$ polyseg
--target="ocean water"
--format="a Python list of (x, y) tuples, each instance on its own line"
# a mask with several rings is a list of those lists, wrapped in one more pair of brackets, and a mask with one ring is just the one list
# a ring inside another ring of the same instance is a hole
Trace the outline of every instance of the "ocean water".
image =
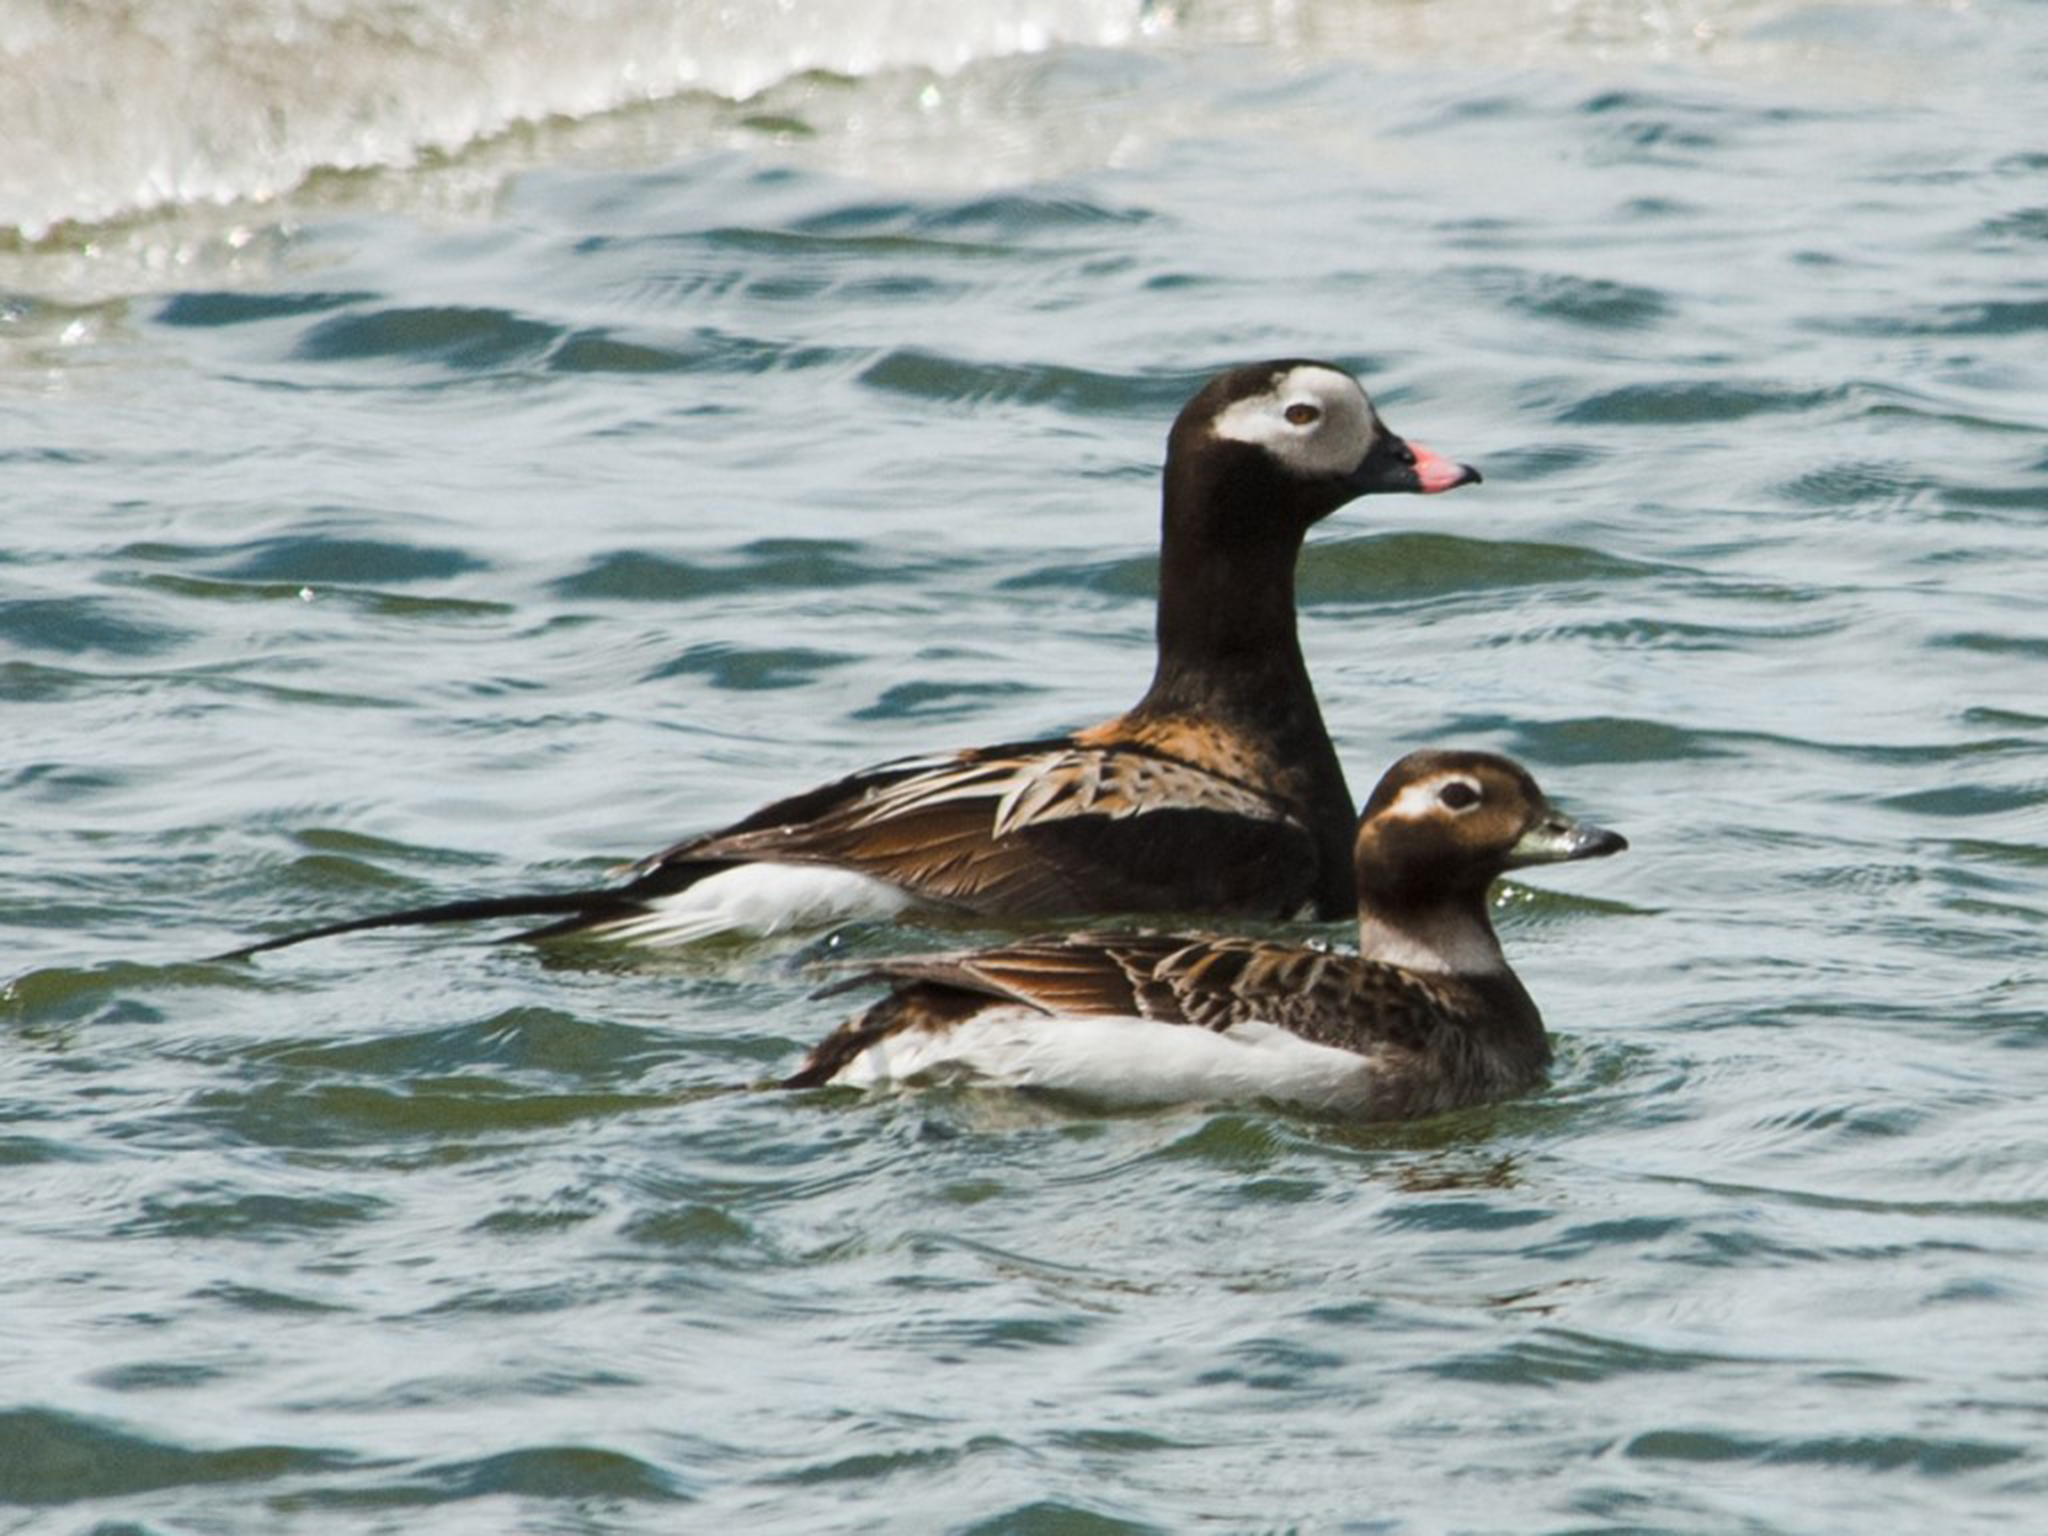
[[(222, 1532), (1799, 1532), (2036, 1529), (2048, 1504), (2048, 278), (2048, 9), (1994, 3), (1062, 3), (726, 8), (618, 0), (420, 8), (375, 0), (0, 6), (0, 610), (1, 1530), (162, 1536)], [(493, 930), (362, 935), (228, 967), (198, 959), (258, 934), (394, 905), (577, 882), (779, 794), (893, 755), (1084, 725), (1132, 702), (1149, 675), (1157, 462), (1173, 411), (1217, 367), (1298, 353), (1356, 368), (1396, 428), (1487, 473), (1456, 496), (1358, 503), (1318, 530), (1302, 563), (1303, 641), (1355, 792), (1413, 745), (1466, 742), (1517, 754), (1563, 804), (1629, 835), (1626, 856), (1504, 887), (1502, 935), (1560, 1042), (1553, 1084), (1524, 1101), (1417, 1125), (1365, 1129), (1251, 1104), (1126, 1114), (963, 1089), (904, 1096), (761, 1093), (847, 1006), (810, 993), (859, 954), (974, 940), (976, 929), (843, 932), (653, 960), (490, 946)]]

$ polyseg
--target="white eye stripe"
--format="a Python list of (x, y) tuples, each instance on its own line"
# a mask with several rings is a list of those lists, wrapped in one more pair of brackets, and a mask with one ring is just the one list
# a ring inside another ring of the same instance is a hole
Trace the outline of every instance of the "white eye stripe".
[(1327, 477), (1351, 471), (1364, 459), (1382, 432), (1370, 401), (1355, 380), (1340, 371), (1317, 365), (1302, 365), (1277, 376), (1267, 391), (1235, 401), (1216, 417), (1214, 429), (1217, 436), (1262, 447), (1279, 463), (1303, 477)]
[(1476, 809), (1485, 802), (1484, 790), (1477, 781), (1464, 773), (1444, 773), (1403, 785), (1385, 813), (1391, 816), (1415, 820), (1429, 819), (1440, 816), (1447, 810), (1457, 813)]

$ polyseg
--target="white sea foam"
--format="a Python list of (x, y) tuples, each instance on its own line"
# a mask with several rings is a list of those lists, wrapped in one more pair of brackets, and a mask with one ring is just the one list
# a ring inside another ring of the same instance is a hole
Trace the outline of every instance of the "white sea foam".
[[(978, 65), (1061, 47), (1121, 49), (1164, 38), (1253, 46), (1279, 63), (1318, 68), (1346, 58), (1395, 72), (1425, 60), (1475, 67), (1610, 67), (1619, 60), (1691, 56), (1735, 68), (1810, 67), (1844, 40), (1770, 42), (1769, 29), (1791, 0), (1554, 0), (1503, 23), (1496, 0), (1436, 0), (1430, 5), (1360, 5), (1348, 0), (962, 0), (656, 0), (439, 0), (150, 0), (0, 0), (0, 235), (38, 243), (65, 224), (89, 229), (149, 211), (265, 202), (325, 171), (400, 169), (444, 162), (538, 124), (548, 132), (678, 101), (761, 102), (768, 120), (783, 115), (774, 93), (810, 75), (859, 80), (915, 71), (939, 83), (852, 105), (849, 121), (803, 127), (843, 146), (877, 132), (872, 160), (900, 158), (906, 136), (868, 120), (905, 110), (967, 164), (987, 164), (989, 123), (1010, 109), (1007, 93), (956, 106), (944, 81)], [(645, 130), (667, 153), (687, 148), (693, 124), (665, 120)], [(1098, 148), (1111, 160), (1127, 158), (1138, 126), (1120, 124)], [(1061, 139), (1070, 126), (1035, 121), (1029, 137)], [(1908, 9), (1932, 0), (1870, 0), (1873, 10)], [(1008, 166), (1039, 175), (1059, 166)]]
[(145, 8), (116, 0), (9, 0), (0, 10), (0, 142), (14, 147), (0, 162), (0, 227), (37, 241), (61, 223), (94, 224), (163, 206), (268, 199), (319, 171), (401, 167), (455, 152), (527, 123), (582, 118), (695, 92), (740, 101), (807, 71), (859, 77), (897, 68), (947, 72), (983, 60), (1065, 44), (1115, 46), (1138, 36), (1148, 23), (1146, 0), (866, 0), (861, 5), (713, 0), (447, 0), (429, 7), (403, 0), (155, 0)]

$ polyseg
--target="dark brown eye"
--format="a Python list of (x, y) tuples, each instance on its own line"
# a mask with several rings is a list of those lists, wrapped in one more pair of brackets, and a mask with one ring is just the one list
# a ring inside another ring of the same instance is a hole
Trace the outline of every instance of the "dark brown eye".
[(1482, 797), (1480, 791), (1472, 784), (1463, 780), (1454, 780), (1444, 786), (1439, 795), (1440, 803), (1455, 811), (1462, 811), (1477, 805)]
[(1318, 408), (1310, 404), (1298, 402), (1287, 406), (1284, 413), (1287, 420), (1292, 424), (1299, 426), (1305, 426), (1319, 420), (1321, 413)]

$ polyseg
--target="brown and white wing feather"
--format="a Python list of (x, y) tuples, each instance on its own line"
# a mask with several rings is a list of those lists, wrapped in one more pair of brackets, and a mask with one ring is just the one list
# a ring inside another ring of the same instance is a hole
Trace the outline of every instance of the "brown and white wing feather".
[(1015, 916), (1055, 915), (1097, 910), (1266, 911), (1291, 916), (1314, 890), (1316, 843), (1298, 806), (1225, 775), (1135, 746), (1082, 746), (1061, 741), (890, 764), (765, 809), (730, 830), (677, 845), (638, 867), (636, 885), (651, 895), (687, 884), (706, 866), (759, 861), (832, 865), (875, 876), (932, 901)]
[(904, 1032), (943, 1032), (989, 1008), (1022, 1007), (1042, 1015), (1050, 1031), (1084, 1018), (1130, 1017), (1221, 1033), (1252, 1023), (1277, 1027), (1305, 1041), (1367, 1057), (1397, 1080), (1408, 1064), (1441, 1047), (1442, 1035), (1475, 1006), (1469, 987), (1449, 978), (1425, 978), (1382, 963), (1290, 944), (1226, 937), (1085, 934), (1017, 943), (975, 953), (911, 957), (890, 961), (830, 990), (879, 981), (892, 984), (891, 994), (820, 1042), (789, 1085), (823, 1084), (870, 1046)]
[(970, 954), (907, 958), (876, 967), (864, 979), (930, 983), (1030, 1007), (1054, 1017), (1124, 1015), (1220, 1030), (1251, 1021), (1280, 1025), (1310, 1041), (1355, 1050), (1378, 1040), (1415, 1041), (1437, 1020), (1466, 1006), (1465, 987), (1447, 978), (1438, 982), (1386, 964), (1294, 944), (1229, 937), (1191, 939), (1173, 936), (1084, 934), (1066, 938), (1028, 941)]
[(1311, 1042), (1357, 1051), (1412, 1040), (1463, 998), (1458, 986), (1434, 987), (1428, 979), (1390, 965), (1296, 944), (1219, 936), (1185, 943), (1154, 960), (1144, 995), (1151, 1005), (1148, 1017), (1170, 1018), (1216, 1030), (1252, 1022), (1275, 1024)]

